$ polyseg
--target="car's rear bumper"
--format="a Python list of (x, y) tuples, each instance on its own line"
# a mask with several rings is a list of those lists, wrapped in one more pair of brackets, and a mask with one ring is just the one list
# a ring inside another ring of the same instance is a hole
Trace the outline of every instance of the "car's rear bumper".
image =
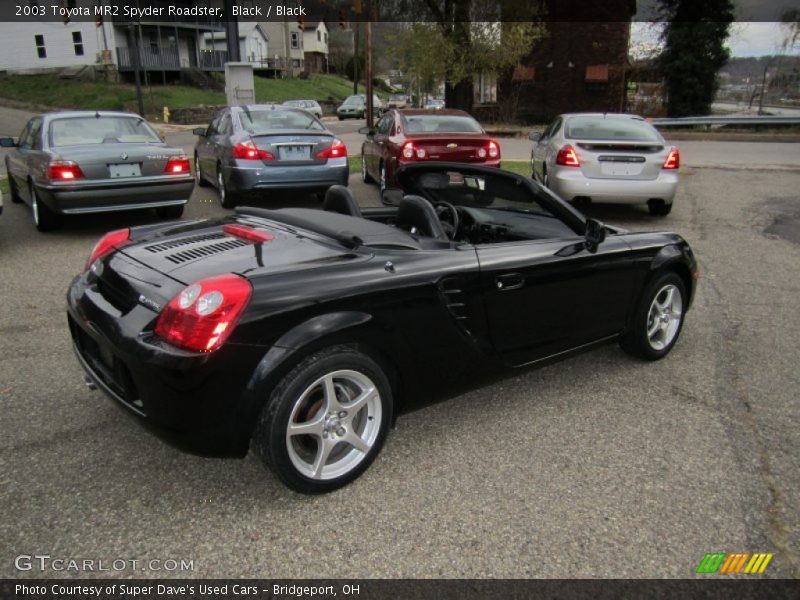
[(248, 381), (264, 352), (263, 348), (229, 345), (211, 354), (199, 354), (182, 351), (158, 340), (151, 332), (156, 313), (139, 304), (125, 314), (121, 314), (102, 295), (86, 274), (74, 278), (67, 295), (68, 320), (75, 354), (91, 382), (134, 418), (169, 443), (186, 451), (207, 456), (241, 456), (247, 452), (250, 429), (237, 421), (239, 403)]
[(261, 190), (298, 189), (313, 191), (326, 189), (333, 185), (348, 185), (349, 169), (347, 158), (342, 157), (328, 160), (325, 164), (317, 165), (282, 165), (276, 164), (253, 166), (249, 165), (254, 161), (239, 161), (233, 166), (223, 166), (223, 174), (225, 178), (228, 191), (236, 193), (257, 192)]
[(36, 184), (37, 197), (56, 213), (67, 214), (93, 213), (173, 206), (187, 203), (194, 188), (194, 177), (152, 177), (120, 180), (91, 182), (87, 181), (74, 184)]
[(677, 189), (678, 181), (678, 174), (674, 171), (662, 171), (655, 180), (601, 179), (594, 179), (585, 177), (578, 168), (556, 168), (550, 175), (548, 184), (551, 190), (565, 200), (570, 201), (580, 198), (589, 198), (592, 202), (603, 203), (617, 203), (634, 204), (645, 203), (649, 200), (656, 199), (662, 200), (668, 204), (672, 203)]

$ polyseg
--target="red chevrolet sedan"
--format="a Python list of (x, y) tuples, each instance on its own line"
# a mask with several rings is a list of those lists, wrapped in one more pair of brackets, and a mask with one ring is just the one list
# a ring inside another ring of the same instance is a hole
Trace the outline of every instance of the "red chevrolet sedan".
[(429, 161), (445, 161), (470, 163), (500, 167), (500, 147), (496, 140), (489, 137), (477, 121), (465, 111), (450, 109), (431, 110), (413, 109), (389, 110), (377, 123), (374, 128), (363, 127), (359, 131), (367, 136), (362, 148), (362, 177), (365, 182), (378, 182), (382, 191), (388, 186), (395, 186), (395, 172), (401, 164)]

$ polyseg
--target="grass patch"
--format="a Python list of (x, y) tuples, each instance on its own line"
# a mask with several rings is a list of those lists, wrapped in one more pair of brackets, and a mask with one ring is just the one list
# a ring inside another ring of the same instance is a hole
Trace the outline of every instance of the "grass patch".
[[(137, 110), (136, 90), (134, 84), (82, 81), (46, 74), (31, 75), (9, 75), (0, 77), (0, 97), (22, 102), (67, 108), (94, 110)], [(339, 102), (352, 93), (352, 82), (337, 76), (320, 74), (311, 76), (307, 79), (270, 79), (255, 77), (254, 82), (257, 102), (280, 102), (290, 99), (312, 99)], [(225, 93), (180, 85), (154, 85), (142, 87), (145, 110), (148, 115), (160, 115), (163, 105), (172, 109), (204, 105), (217, 105), (226, 103)]]
[(0, 192), (4, 195), (8, 195), (10, 190), (9, 189), (9, 184), (8, 179), (0, 179)]

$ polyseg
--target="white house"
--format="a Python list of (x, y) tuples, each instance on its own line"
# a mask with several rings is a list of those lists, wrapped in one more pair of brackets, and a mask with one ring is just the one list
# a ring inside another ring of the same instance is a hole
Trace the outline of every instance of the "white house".
[[(266, 65), (270, 57), (269, 48), (269, 37), (259, 23), (242, 21), (238, 23), (239, 33), (239, 49), (241, 60), (259, 65)], [(204, 37), (205, 50), (227, 51), (227, 38), (225, 32), (205, 32)]]
[(305, 22), (303, 28), (303, 44), (305, 67), (305, 71), (311, 73), (323, 73), (328, 72), (328, 56), (329, 52), (328, 45), (329, 30), (325, 22), (322, 21), (318, 22)]

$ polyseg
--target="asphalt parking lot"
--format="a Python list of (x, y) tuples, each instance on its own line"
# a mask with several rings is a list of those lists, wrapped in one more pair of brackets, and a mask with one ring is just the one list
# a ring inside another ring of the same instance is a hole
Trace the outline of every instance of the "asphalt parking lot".
[[(62, 558), (194, 560), (191, 573), (121, 570), (94, 575), (223, 577), (691, 577), (706, 551), (775, 552), (765, 577), (800, 577), (800, 282), (800, 161), (781, 167), (687, 168), (671, 216), (656, 221), (643, 210), (627, 207), (589, 207), (591, 216), (631, 229), (679, 231), (692, 245), (702, 270), (699, 290), (678, 345), (664, 361), (646, 364), (632, 359), (613, 346), (507, 379), (401, 417), (376, 463), (354, 484), (327, 496), (307, 497), (288, 491), (251, 456), (243, 460), (202, 459), (175, 451), (141, 429), (98, 392), (88, 391), (70, 346), (63, 300), (69, 280), (82, 269), (94, 241), (108, 229), (156, 221), (154, 214), (136, 213), (69, 219), (62, 231), (37, 234), (25, 207), (7, 202), (0, 220), (0, 486), (1, 577), (42, 577), (59, 573), (15, 570), (15, 556), (40, 553)], [(195, 189), (186, 218), (223, 215), (213, 190)], [(351, 188), (361, 204), (377, 203), (376, 189), (351, 177)], [(316, 206), (314, 198), (281, 198), (283, 205)]]

